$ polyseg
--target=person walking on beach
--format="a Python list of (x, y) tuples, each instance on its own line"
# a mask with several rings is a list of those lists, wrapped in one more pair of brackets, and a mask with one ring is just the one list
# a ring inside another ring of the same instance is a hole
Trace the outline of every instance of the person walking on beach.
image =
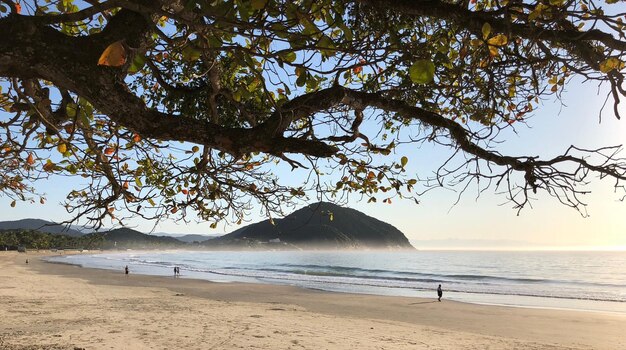
[(442, 288), (440, 283), (437, 289), (438, 299), (439, 302), (441, 302), (441, 300), (443, 293)]
[(127, 264), (124, 269), (126, 277), (127, 275), (128, 277), (129, 272), (129, 268)]

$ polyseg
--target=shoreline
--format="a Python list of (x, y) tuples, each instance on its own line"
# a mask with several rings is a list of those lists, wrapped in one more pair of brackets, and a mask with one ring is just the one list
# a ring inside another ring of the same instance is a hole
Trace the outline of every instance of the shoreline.
[[(110, 270), (84, 268), (74, 265), (49, 263), (39, 259), (45, 254), (4, 254), (0, 255), (0, 280), (7, 282), (0, 285), (0, 297), (6, 307), (0, 308), (0, 348), (13, 350), (32, 349), (71, 349), (75, 346), (87, 349), (164, 349), (168, 348), (201, 349), (213, 348), (228, 349), (257, 347), (264, 349), (320, 349), (376, 348), (395, 349), (462, 349), (471, 347), (497, 349), (609, 349), (626, 348), (623, 332), (626, 317), (607, 314), (581, 311), (517, 308), (471, 304), (446, 300), (440, 303), (432, 299), (339, 293), (304, 289), (298, 287), (240, 283), (221, 283), (181, 278), (133, 275), (126, 277), (123, 273)], [(24, 264), (23, 258), (29, 258), (30, 264)]]
[[(539, 309), (589, 312), (626, 315), (626, 302), (608, 299), (572, 298), (560, 296), (549, 296), (529, 294), (519, 294), (463, 291), (444, 289), (445, 300), (478, 305)], [(385, 287), (373, 285), (361, 285), (360, 289), (348, 289), (341, 285), (337, 286), (330, 284), (326, 286), (317, 286), (303, 285), (291, 279), (282, 279), (260, 280), (254, 277), (230, 276), (210, 271), (192, 270), (180, 278), (189, 279), (194, 279), (218, 283), (241, 283), (264, 284), (279, 286), (294, 286), (299, 288), (336, 293), (351, 294), (432, 299), (435, 294), (434, 290), (399, 287)], [(146, 266), (142, 264), (136, 265), (129, 263), (132, 273), (133, 269), (136, 274), (159, 277), (171, 277), (170, 268), (157, 265)], [(110, 266), (99, 266), (95, 263), (95, 266), (85, 266), (89, 269), (100, 269), (108, 271), (117, 271)], [(48, 261), (54, 263), (74, 264), (82, 267), (81, 261), (58, 261)], [(123, 254), (129, 254), (125, 251), (108, 251), (102, 253)], [(131, 254), (154, 253), (153, 251), (132, 251)], [(95, 252), (89, 252), (85, 255), (100, 254)]]

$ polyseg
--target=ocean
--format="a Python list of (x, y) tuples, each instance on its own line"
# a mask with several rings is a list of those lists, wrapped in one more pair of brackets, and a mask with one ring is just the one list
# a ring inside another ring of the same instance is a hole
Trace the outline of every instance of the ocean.
[(404, 251), (400, 252), (374, 251), (180, 251), (141, 252), (128, 251), (120, 253), (57, 256), (49, 260), (87, 267), (120, 270), (128, 264), (132, 273), (173, 277), (173, 266), (180, 266), (182, 278), (193, 278), (219, 282), (235, 282), (281, 284), (338, 292), (432, 298), (436, 298), (436, 288), (440, 283), (444, 291), (444, 299), (473, 303), (484, 304), (626, 313), (626, 252), (506, 251)]

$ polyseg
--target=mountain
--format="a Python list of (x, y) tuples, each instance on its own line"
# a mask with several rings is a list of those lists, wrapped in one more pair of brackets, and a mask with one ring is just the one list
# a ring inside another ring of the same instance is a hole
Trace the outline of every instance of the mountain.
[(176, 246), (184, 243), (172, 237), (148, 235), (128, 228), (119, 228), (107, 232), (99, 233), (91, 233), (90, 236), (99, 237), (103, 237), (104, 240), (112, 243), (115, 242), (124, 246), (129, 244), (138, 245), (167, 245)]
[(14, 230), (18, 229), (27, 230), (36, 230), (42, 232), (54, 234), (61, 234), (70, 236), (75, 237), (79, 237), (83, 235), (83, 233), (77, 230), (68, 227), (64, 225), (57, 224), (49, 221), (38, 219), (21, 219), (23, 220), (8, 221), (4, 221), (0, 222), (0, 230)]
[(301, 248), (371, 248), (394, 249), (414, 249), (403, 233), (391, 225), (353, 209), (341, 207), (331, 203), (321, 202), (300, 209), (281, 219), (274, 220), (274, 225), (268, 220), (246, 226), (221, 237), (205, 242), (207, 246), (224, 245), (249, 245), (256, 243), (279, 242)]
[(214, 235), (194, 234), (174, 234), (159, 232), (158, 235), (163, 236), (172, 237), (180, 241), (188, 243), (199, 242), (201, 242), (212, 239), (218, 236)]

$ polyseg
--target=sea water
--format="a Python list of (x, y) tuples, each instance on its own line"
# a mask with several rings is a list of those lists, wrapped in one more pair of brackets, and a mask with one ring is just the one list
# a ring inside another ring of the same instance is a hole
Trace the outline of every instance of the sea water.
[(128, 251), (121, 253), (108, 253), (92, 255), (71, 255), (52, 258), (53, 261), (75, 264), (85, 267), (119, 270), (128, 265), (132, 273), (168, 276), (173, 276), (173, 266), (179, 266), (183, 277), (201, 279), (217, 282), (242, 282), (292, 285), (306, 288), (340, 292), (435, 298), (437, 285), (442, 284), (445, 299), (474, 303), (532, 307), (574, 309), (626, 313), (626, 252), (568, 252), (414, 251), (391, 252), (383, 251), (198, 251), (140, 252)]

